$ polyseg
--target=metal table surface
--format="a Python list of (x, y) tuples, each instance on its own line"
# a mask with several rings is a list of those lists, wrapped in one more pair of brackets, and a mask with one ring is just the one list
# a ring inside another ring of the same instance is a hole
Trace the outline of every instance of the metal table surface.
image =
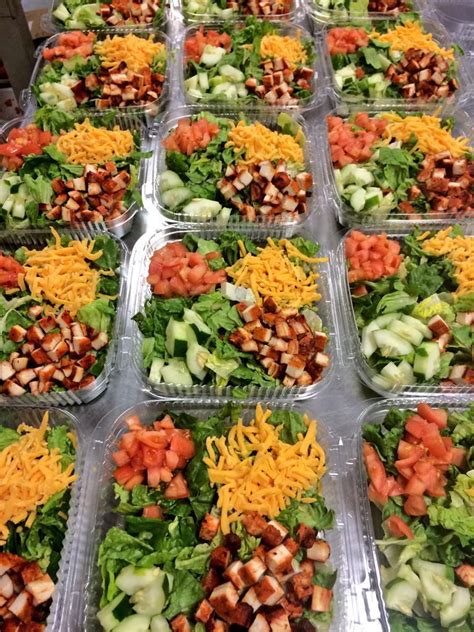
[[(337, 370), (330, 384), (318, 396), (304, 401), (306, 408), (316, 418), (326, 422), (335, 434), (349, 436), (360, 413), (378, 397), (373, 392), (363, 386), (348, 356), (348, 346), (342, 333), (339, 340), (339, 357), (334, 359), (337, 364)], [(116, 408), (117, 415), (110, 415), (112, 419), (125, 409), (140, 401), (150, 398), (149, 394), (143, 392), (131, 365), (131, 358), (128, 351), (131, 323), (129, 319), (109, 385), (105, 392), (90, 404), (79, 406), (72, 406), (68, 409), (77, 416), (90, 439), (98, 422)], [(336, 223), (334, 212), (328, 200), (321, 199), (319, 213), (303, 226), (304, 234), (323, 244), (331, 257), (335, 257), (335, 251), (342, 235), (341, 227)], [(138, 239), (148, 230), (158, 230), (166, 225), (152, 209), (144, 209), (135, 219), (132, 230), (123, 240), (127, 246), (131, 250)], [(331, 108), (330, 102), (326, 100), (318, 109), (304, 115), (311, 129), (318, 124)], [(357, 622), (353, 621), (350, 625), (350, 631), (369, 632), (382, 629), (378, 622)], [(182, 31), (175, 14), (168, 24), (168, 34), (177, 42)], [(168, 113), (175, 107), (183, 104), (178, 99), (179, 92), (175, 76), (168, 105)], [(347, 515), (341, 517), (349, 523), (357, 509), (357, 498), (347, 498)], [(352, 589), (357, 592), (356, 580)], [(354, 556), (358, 548), (354, 545)], [(365, 610), (371, 610), (370, 604)]]

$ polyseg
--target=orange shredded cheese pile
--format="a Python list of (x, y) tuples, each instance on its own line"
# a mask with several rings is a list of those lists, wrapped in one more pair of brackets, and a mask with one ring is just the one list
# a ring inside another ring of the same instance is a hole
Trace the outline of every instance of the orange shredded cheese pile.
[(45, 412), (40, 427), (36, 428), (23, 423), (18, 427), (19, 441), (11, 444), (0, 452), (0, 546), (6, 543), (9, 533), (8, 522), (18, 524), (26, 520), (26, 526), (30, 528), (36, 517), (36, 510), (43, 505), (55, 494), (70, 486), (76, 478), (74, 474), (74, 463), (63, 470), (61, 463), (61, 454), (59, 448), (49, 449), (45, 437), (48, 427), (48, 412)]
[(423, 240), (422, 248), (426, 252), (436, 255), (444, 255), (453, 263), (455, 270), (454, 275), (459, 286), (455, 294), (460, 295), (466, 294), (474, 291), (474, 237), (464, 236), (459, 235), (451, 237), (452, 227), (437, 232), (433, 237)]
[(133, 150), (134, 144), (133, 136), (129, 130), (122, 130), (116, 125), (112, 130), (94, 127), (87, 118), (84, 122), (75, 124), (73, 129), (59, 137), (57, 143), (57, 148), (67, 156), (68, 162), (77, 164), (102, 163), (118, 156), (122, 157), (127, 155)]
[(314, 271), (308, 271), (301, 265), (291, 260), (296, 259), (312, 264), (326, 262), (327, 258), (317, 258), (307, 257), (298, 250), (290, 241), (283, 239), (276, 243), (268, 237), (266, 247), (258, 247), (259, 253), (255, 255), (248, 253), (244, 254), (243, 244), (239, 244), (242, 256), (235, 264), (226, 269), (227, 274), (232, 278), (235, 285), (250, 288), (254, 294), (257, 304), (262, 304), (265, 297), (273, 297), (279, 306), (297, 308), (314, 303), (320, 299), (317, 281), (319, 274)]
[(252, 164), (261, 162), (267, 160), (271, 161), (280, 159), (300, 165), (304, 165), (304, 158), (303, 149), (293, 137), (289, 135), (276, 132), (258, 122), (248, 125), (241, 120), (237, 125), (230, 130), (226, 147), (233, 147), (236, 152), (243, 150), (245, 155), (238, 160), (242, 164)]
[(425, 33), (418, 22), (413, 21), (409, 21), (404, 24), (400, 24), (396, 28), (390, 29), (387, 33), (381, 34), (374, 30), (370, 35), (370, 39), (375, 39), (381, 42), (389, 43), (392, 50), (404, 52), (414, 48), (433, 53), (438, 54), (448, 59), (454, 59), (454, 49), (445, 49), (441, 47), (434, 41), (432, 33)]
[(55, 230), (51, 228), (55, 243), (40, 250), (26, 250), (27, 258), (24, 266), (25, 274), (19, 274), (20, 289), (26, 289), (25, 280), (28, 285), (32, 297), (38, 300), (45, 299), (55, 306), (63, 306), (74, 316), (80, 308), (88, 304), (98, 298), (97, 289), (101, 275), (110, 275), (114, 272), (92, 268), (89, 263), (99, 259), (103, 251), (92, 252), (96, 241), (92, 240), (71, 240), (67, 246), (62, 246), (60, 236)]
[(435, 154), (444, 151), (449, 151), (454, 158), (463, 156), (470, 151), (469, 140), (464, 137), (454, 137), (448, 130), (441, 127), (441, 118), (425, 114), (421, 116), (410, 116), (402, 117), (395, 113), (386, 113), (381, 116), (389, 122), (384, 131), (384, 136), (390, 140), (394, 138), (399, 141), (407, 142), (413, 133), (417, 140), (415, 147), (425, 153), (430, 153)]
[(260, 56), (263, 58), (284, 58), (293, 69), (300, 63), (305, 63), (307, 59), (307, 54), (301, 42), (300, 38), (276, 35), (266, 35), (261, 39), (260, 50)]
[(227, 437), (208, 437), (206, 441), (207, 455), (203, 460), (207, 468), (211, 484), (219, 486), (217, 505), (221, 512), (221, 529), (224, 534), (229, 533), (231, 524), (239, 520), (244, 512), (256, 511), (262, 515), (274, 518), (294, 499), (307, 503), (313, 503), (316, 499), (304, 496), (305, 492), (317, 486), (325, 471), (325, 453), (316, 440), (317, 422), (305, 416), (304, 420), (307, 430), (305, 434), (299, 432), (297, 442), (293, 444), (286, 443), (280, 437), (282, 426), (275, 426), (268, 422), (272, 414), (271, 410), (264, 411), (259, 403), (255, 412), (255, 419), (245, 426), (241, 418), (230, 430)]
[(96, 42), (95, 49), (95, 53), (101, 57), (101, 63), (104, 68), (114, 68), (122, 62), (127, 63), (127, 68), (135, 72), (139, 72), (145, 68), (150, 66), (155, 56), (162, 54), (165, 50), (164, 44), (153, 41), (153, 35), (146, 39), (132, 34), (125, 35), (127, 36), (116, 35), (112, 37), (108, 36), (104, 40)]

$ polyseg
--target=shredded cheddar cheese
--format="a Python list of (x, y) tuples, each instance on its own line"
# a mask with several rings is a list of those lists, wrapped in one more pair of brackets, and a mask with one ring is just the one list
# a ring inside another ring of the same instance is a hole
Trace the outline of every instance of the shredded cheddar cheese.
[(454, 60), (454, 48), (446, 49), (441, 47), (434, 41), (432, 33), (425, 33), (418, 22), (413, 21), (409, 21), (404, 24), (400, 24), (396, 28), (390, 29), (387, 33), (381, 34), (374, 30), (370, 35), (370, 38), (390, 44), (391, 49), (396, 51), (405, 52), (411, 49), (417, 49), (438, 54), (448, 59)]
[(71, 240), (67, 246), (62, 246), (60, 236), (55, 230), (51, 228), (55, 241), (54, 245), (48, 246), (40, 250), (26, 250), (27, 257), (25, 265), (24, 278), (20, 279), (21, 284), (27, 283), (31, 294), (36, 299), (46, 299), (54, 306), (64, 306), (74, 317), (79, 309), (98, 298), (97, 288), (101, 275), (109, 275), (111, 271), (104, 271), (90, 267), (89, 262), (99, 259), (103, 251), (93, 252), (95, 242), (91, 240)]
[(77, 164), (102, 163), (116, 157), (122, 157), (128, 155), (133, 149), (134, 145), (133, 136), (129, 130), (122, 130), (117, 126), (112, 130), (94, 127), (87, 118), (84, 122), (75, 124), (73, 129), (59, 137), (57, 143), (57, 148), (67, 156), (68, 162)]
[(165, 45), (159, 42), (154, 42), (152, 36), (146, 39), (132, 34), (125, 35), (127, 36), (116, 35), (112, 37), (108, 36), (104, 40), (96, 42), (95, 49), (95, 53), (101, 57), (101, 63), (104, 68), (114, 68), (122, 62), (126, 62), (127, 68), (135, 72), (139, 72), (145, 68), (150, 66), (155, 56), (162, 54), (165, 50)]
[(422, 249), (428, 253), (438, 255), (444, 255), (453, 263), (455, 270), (454, 274), (459, 286), (455, 294), (460, 295), (466, 294), (474, 291), (474, 237), (464, 236), (459, 235), (451, 237), (452, 227), (439, 231), (431, 238), (423, 240)]
[(21, 437), (19, 441), (8, 446), (0, 452), (0, 545), (5, 545), (9, 534), (8, 522), (19, 524), (26, 520), (26, 526), (30, 528), (36, 517), (36, 510), (43, 505), (55, 494), (70, 486), (76, 478), (73, 473), (75, 464), (71, 464), (63, 470), (61, 463), (61, 454), (59, 448), (49, 449), (45, 437), (48, 427), (48, 412), (45, 412), (39, 429), (22, 423), (17, 429)]
[(404, 118), (395, 113), (386, 113), (381, 116), (389, 121), (384, 131), (384, 136), (389, 140), (394, 139), (404, 142), (408, 141), (413, 133), (417, 140), (415, 147), (425, 153), (435, 154), (444, 151), (449, 151), (454, 158), (463, 156), (470, 151), (469, 140), (464, 137), (455, 138), (448, 130), (441, 127), (441, 118), (425, 114), (421, 116), (407, 116)]
[(261, 39), (260, 50), (260, 56), (263, 58), (284, 58), (291, 68), (295, 68), (300, 63), (305, 63), (307, 59), (307, 55), (299, 37), (298, 38), (286, 36), (274, 35), (266, 35)]
[(242, 121), (238, 121), (240, 122), (229, 131), (226, 147), (233, 147), (236, 152), (243, 150), (244, 154), (243, 158), (238, 159), (241, 164), (252, 164), (261, 162), (267, 160), (271, 161), (280, 159), (300, 165), (304, 165), (304, 158), (303, 149), (293, 137), (287, 134), (282, 134), (271, 130), (267, 127), (258, 122), (248, 125)]
[(254, 294), (257, 304), (262, 304), (265, 297), (273, 297), (279, 306), (299, 308), (318, 301), (321, 297), (318, 291), (317, 281), (319, 274), (313, 271), (307, 272), (302, 265), (291, 260), (298, 259), (310, 264), (326, 262), (327, 258), (316, 258), (306, 257), (289, 241), (284, 239), (276, 243), (268, 237), (266, 247), (258, 248), (259, 252), (256, 256), (248, 252), (233, 265), (226, 269), (227, 274), (232, 278), (235, 285), (250, 288)]
[(256, 511), (262, 515), (274, 518), (294, 499), (309, 503), (315, 502), (314, 498), (304, 497), (305, 492), (317, 486), (325, 471), (325, 453), (316, 440), (317, 422), (305, 416), (304, 420), (307, 427), (306, 434), (298, 433), (298, 441), (294, 444), (285, 443), (280, 437), (281, 426), (275, 426), (268, 422), (271, 410), (264, 411), (259, 403), (256, 408), (255, 419), (245, 426), (241, 418), (230, 430), (227, 437), (208, 437), (206, 441), (207, 455), (203, 460), (208, 469), (210, 483), (218, 486), (218, 498), (217, 505), (221, 513), (221, 529), (224, 534), (229, 533), (231, 523), (238, 521), (245, 512)]

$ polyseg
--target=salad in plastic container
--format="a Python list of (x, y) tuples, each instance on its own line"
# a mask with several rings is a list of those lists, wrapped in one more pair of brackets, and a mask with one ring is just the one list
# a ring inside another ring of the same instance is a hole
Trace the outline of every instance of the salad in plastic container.
[(133, 115), (104, 117), (65, 112), (49, 106), (36, 111), (33, 119), (17, 120), (3, 128), (3, 141), (0, 145), (1, 166), (3, 170), (0, 174), (0, 226), (7, 230), (40, 229), (50, 225), (58, 227), (86, 227), (88, 231), (107, 227), (121, 236), (131, 228), (133, 218), (141, 204), (141, 197), (137, 187), (143, 178), (142, 163), (151, 155), (143, 151), (145, 141), (142, 123)]
[(315, 49), (311, 36), (301, 28), (249, 18), (243, 24), (235, 25), (189, 27), (186, 33), (184, 44), (184, 90), (187, 101), (217, 105), (235, 105), (236, 103), (253, 107), (284, 107), (299, 108), (308, 106), (318, 97), (317, 90), (321, 92), (321, 87), (316, 85), (317, 75), (315, 68)]
[(419, 8), (424, 5), (423, 0), (309, 0), (308, 10), (313, 19), (316, 24), (336, 23), (339, 21), (347, 21), (348, 18), (375, 17), (396, 17), (402, 14), (411, 14), (416, 13)]
[(42, 48), (33, 73), (30, 89), (39, 106), (48, 105), (68, 112), (79, 108), (99, 110), (140, 111), (156, 114), (166, 97), (167, 87), (166, 79), (168, 55), (165, 34), (144, 30), (129, 32), (122, 29), (114, 29), (103, 33), (95, 31), (75, 31), (53, 35)]
[(344, 292), (347, 302), (347, 327), (356, 346), (354, 352), (359, 375), (371, 388), (384, 394), (402, 393), (411, 395), (426, 392), (435, 394), (472, 392), (474, 371), (472, 352), (474, 341), (474, 295), (469, 271), (473, 258), (474, 237), (457, 225), (429, 230), (418, 229), (388, 235), (374, 229), (369, 232), (353, 230), (348, 233), (340, 247), (341, 272), (345, 271)]
[[(230, 624), (249, 629), (271, 625), (311, 625), (311, 629), (329, 630), (332, 619), (343, 624), (333, 559), (339, 561), (342, 551), (336, 536), (334, 509), (325, 504), (335, 500), (333, 479), (323, 476), (334, 464), (326, 465), (326, 433), (313, 418), (290, 408), (277, 409), (258, 404), (255, 408), (227, 405), (221, 408), (202, 404), (192, 409), (145, 402), (120, 415), (109, 433), (105, 452), (98, 437), (93, 448), (94, 468), (102, 483), (94, 504), (95, 541), (87, 552), (87, 596), (85, 625), (92, 630), (128, 629), (133, 630), (188, 630), (192, 625), (222, 628)], [(265, 462), (272, 473), (258, 478)], [(232, 449), (232, 462), (222, 455)], [(130, 462), (130, 452), (133, 445), (137, 448)]]
[(190, 223), (212, 222), (221, 225), (228, 223), (295, 225), (305, 220), (312, 210), (313, 175), (311, 171), (310, 142), (303, 118), (284, 113), (232, 114), (193, 113), (189, 111), (185, 116), (179, 116), (165, 124), (159, 140), (160, 150), (154, 170), (158, 175), (151, 194), (154, 201), (168, 220)]
[(412, 18), (402, 20), (386, 20), (356, 21), (346, 26), (338, 26), (324, 30), (329, 68), (335, 96), (338, 100), (349, 103), (366, 102), (387, 106), (395, 104), (413, 108), (452, 101), (459, 90), (459, 47), (451, 45), (447, 33), (439, 23), (428, 20), (419, 21)]
[(339, 217), (343, 224), (363, 224), (387, 221), (454, 220), (471, 218), (474, 213), (474, 166), (471, 144), (474, 139), (471, 120), (461, 111), (442, 117), (417, 112), (409, 113), (388, 112), (380, 113), (360, 111), (345, 118), (334, 115), (328, 115), (326, 129), (330, 158), (329, 173), (333, 190), (332, 194), (337, 202)]
[(472, 547), (474, 541), (472, 495), (474, 484), (472, 426), (474, 422), (473, 405), (434, 404), (427, 398), (411, 406), (406, 400), (396, 401), (390, 409), (386, 403), (374, 405), (363, 413), (360, 451), (361, 487), (366, 488), (372, 509), (372, 521), (366, 495), (363, 510), (367, 516), (369, 556), (377, 571), (379, 581), (377, 587), (378, 597), (384, 604), (384, 629), (418, 630), (433, 629), (442, 631), (472, 629), (473, 584)]
[(288, 20), (292, 18), (295, 12), (295, 0), (181, 0), (182, 4), (182, 9), (185, 19), (190, 22), (222, 21), (226, 20), (239, 19), (245, 16), (252, 16), (274, 20)]
[(248, 396), (284, 396), (295, 393), (306, 398), (317, 390), (320, 380), (325, 385), (333, 360), (329, 335), (330, 315), (324, 289), (325, 272), (320, 276), (318, 265), (328, 260), (318, 254), (319, 245), (300, 236), (289, 239), (266, 238), (228, 231), (188, 232), (145, 235), (135, 246), (133, 262), (138, 274), (132, 285), (137, 288), (129, 306), (137, 328), (133, 335), (133, 360), (145, 388), (163, 395), (179, 393), (185, 396), (241, 394)]
[(0, 282), (1, 337), (0, 386), (2, 402), (12, 397), (30, 401), (37, 399), (46, 403), (78, 403), (90, 401), (105, 389), (110, 371), (114, 348), (114, 333), (116, 329), (118, 297), (121, 289), (119, 267), (123, 256), (119, 243), (108, 233), (99, 234), (92, 239), (81, 239), (79, 234), (59, 234), (53, 228), (51, 234), (46, 232), (27, 233), (17, 239), (1, 235)]
[(149, 26), (159, 27), (164, 18), (165, 3), (161, 0), (109, 0), (105, 2), (91, 2), (91, 0), (52, 0), (51, 18), (56, 28), (71, 30), (77, 29), (81, 30), (124, 27), (133, 28)]
[(0, 474), (2, 493), (0, 517), (0, 561), (1, 567), (0, 598), (0, 628), (6, 630), (13, 629), (37, 632), (54, 628), (57, 612), (61, 608), (65, 596), (63, 586), (66, 564), (72, 548), (72, 532), (78, 519), (76, 497), (82, 477), (82, 438), (78, 433), (78, 420), (69, 413), (56, 409), (51, 410), (9, 406), (2, 408), (2, 418), (0, 424)]

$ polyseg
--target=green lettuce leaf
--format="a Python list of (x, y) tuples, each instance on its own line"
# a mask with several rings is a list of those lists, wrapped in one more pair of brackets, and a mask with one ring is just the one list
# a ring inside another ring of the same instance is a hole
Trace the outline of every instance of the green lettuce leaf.
[(77, 315), (79, 321), (87, 325), (98, 332), (109, 332), (115, 314), (115, 310), (112, 304), (109, 300), (103, 298), (99, 298), (84, 306), (78, 310)]

